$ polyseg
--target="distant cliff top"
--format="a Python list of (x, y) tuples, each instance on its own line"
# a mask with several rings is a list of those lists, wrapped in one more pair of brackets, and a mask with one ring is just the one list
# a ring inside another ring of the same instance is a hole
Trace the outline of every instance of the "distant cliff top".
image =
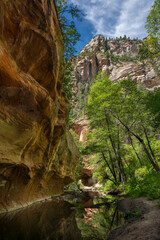
[(78, 55), (73, 58), (72, 62), (74, 71), (73, 73), (73, 77), (75, 80), (75, 90), (76, 96), (73, 102), (74, 102), (73, 118), (77, 119), (80, 118), (86, 114), (86, 106), (88, 98), (88, 95), (92, 81), (95, 78), (99, 71), (105, 71), (110, 79), (110, 80), (115, 81), (123, 80), (129, 77), (137, 83), (143, 84), (149, 89), (153, 89), (159, 85), (159, 81), (155, 66), (153, 66), (149, 60), (146, 60), (145, 63), (141, 61), (138, 52), (140, 44), (142, 44), (143, 40), (135, 39), (131, 39), (126, 37), (113, 39), (107, 39), (102, 35), (97, 35), (89, 41), (89, 42), (81, 51)]
[(139, 57), (138, 54), (138, 47), (142, 40), (136, 39), (130, 39), (129, 37), (127, 38), (126, 36), (118, 38), (112, 39), (108, 39), (106, 38), (102, 35), (98, 35), (94, 37), (93, 37), (85, 47), (80, 51), (80, 56), (81, 54), (83, 55), (89, 53), (95, 53), (99, 52), (104, 53), (107, 51), (109, 51), (112, 53), (117, 56), (121, 56), (125, 54), (127, 55), (131, 55), (130, 54), (134, 57)]

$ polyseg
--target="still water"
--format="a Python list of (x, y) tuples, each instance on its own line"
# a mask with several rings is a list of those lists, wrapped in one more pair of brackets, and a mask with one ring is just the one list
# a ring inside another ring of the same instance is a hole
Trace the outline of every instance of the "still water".
[(110, 231), (119, 225), (123, 224), (123, 218), (122, 213), (118, 212), (117, 203), (116, 199), (105, 198), (101, 198), (96, 194), (90, 193), (86, 193), (85, 197), (81, 199), (72, 199), (72, 195), (64, 201), (64, 198), (56, 198), (52, 200), (35, 204), (22, 210), (20, 210), (0, 215), (0, 240), (82, 240), (101, 240), (105, 239)]

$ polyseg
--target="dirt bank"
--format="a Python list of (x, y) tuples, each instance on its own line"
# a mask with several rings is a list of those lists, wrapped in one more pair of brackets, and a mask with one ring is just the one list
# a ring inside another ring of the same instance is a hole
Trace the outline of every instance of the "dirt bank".
[(121, 227), (119, 227), (112, 231), (111, 232), (107, 239), (108, 240), (160, 240), (160, 207), (157, 202), (159, 202), (157, 200), (151, 201), (148, 200), (144, 198), (140, 198), (136, 199), (125, 199), (121, 201), (120, 200), (119, 207), (120, 211), (126, 212), (127, 211), (133, 212), (138, 211), (141, 213), (138, 219), (130, 223), (128, 223)]

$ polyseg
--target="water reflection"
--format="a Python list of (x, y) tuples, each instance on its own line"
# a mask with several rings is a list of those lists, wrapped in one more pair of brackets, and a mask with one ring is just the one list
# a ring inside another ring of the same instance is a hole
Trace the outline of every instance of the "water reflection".
[[(78, 227), (81, 231), (82, 239), (85, 240), (105, 240), (111, 230), (115, 228), (120, 225), (124, 224), (124, 214), (118, 211), (117, 203), (117, 199), (96, 198), (94, 198), (93, 200), (92, 198), (93, 204), (93, 205), (83, 207), (85, 208), (83, 209), (77, 209), (76, 214), (76, 218), (78, 226)], [(90, 199), (86, 202), (89, 203)]]
[(17, 211), (19, 212), (7, 214), (0, 217), (0, 239), (3, 240), (45, 240), (77, 240), (81, 239), (81, 235), (76, 223), (74, 211), (71, 210), (72, 205), (70, 203), (63, 201), (50, 201), (52, 202), (47, 202), (34, 205), (22, 211)]
[[(85, 198), (80, 200), (70, 200), (70, 202), (74, 202), (74, 205), (60, 198), (57, 200), (36, 204), (29, 207), (20, 211), (4, 214), (0, 216), (0, 240), (59, 240), (102, 240), (106, 238), (110, 230), (114, 228), (123, 223), (123, 218), (122, 214), (118, 212), (117, 203), (116, 199), (102, 199), (98, 197), (98, 194), (86, 193)], [(72, 199), (72, 196), (69, 198)]]

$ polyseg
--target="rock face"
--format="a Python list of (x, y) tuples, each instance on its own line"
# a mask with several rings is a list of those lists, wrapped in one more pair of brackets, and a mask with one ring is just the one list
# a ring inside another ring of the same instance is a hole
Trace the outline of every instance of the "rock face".
[(49, 0), (17, 0), (13, 1), (7, 0), (1, 0), (0, 9), (0, 144), (0, 211), (19, 207), (42, 198), (46, 198), (52, 195), (58, 194), (63, 192), (63, 186), (74, 179), (74, 170), (79, 157), (79, 153), (74, 144), (71, 136), (65, 130), (65, 118), (68, 104), (62, 92), (62, 80), (59, 76), (63, 76), (63, 66), (61, 63), (63, 48), (62, 35), (58, 20), (54, 1)]
[(117, 39), (106, 40), (102, 35), (98, 35), (91, 40), (81, 51), (80, 54), (73, 58), (72, 62), (74, 67), (74, 77), (76, 81), (76, 94), (77, 98), (74, 105), (75, 107), (75, 115), (76, 119), (85, 115), (85, 108), (88, 94), (91, 82), (93, 78), (97, 75), (99, 71), (106, 71), (110, 79), (114, 81), (119, 80), (125, 79), (129, 76), (138, 83), (145, 83), (146, 87), (151, 89), (154, 87), (159, 85), (158, 78), (153, 65), (148, 61), (144, 63), (140, 61), (138, 51), (139, 45), (143, 42), (140, 40), (133, 40), (125, 38)]
[(79, 119), (75, 121), (74, 122), (71, 126), (71, 127), (78, 136), (79, 134), (79, 140), (80, 142), (84, 142), (85, 140), (85, 135), (89, 130), (88, 124), (88, 120), (84, 118), (80, 119)]

